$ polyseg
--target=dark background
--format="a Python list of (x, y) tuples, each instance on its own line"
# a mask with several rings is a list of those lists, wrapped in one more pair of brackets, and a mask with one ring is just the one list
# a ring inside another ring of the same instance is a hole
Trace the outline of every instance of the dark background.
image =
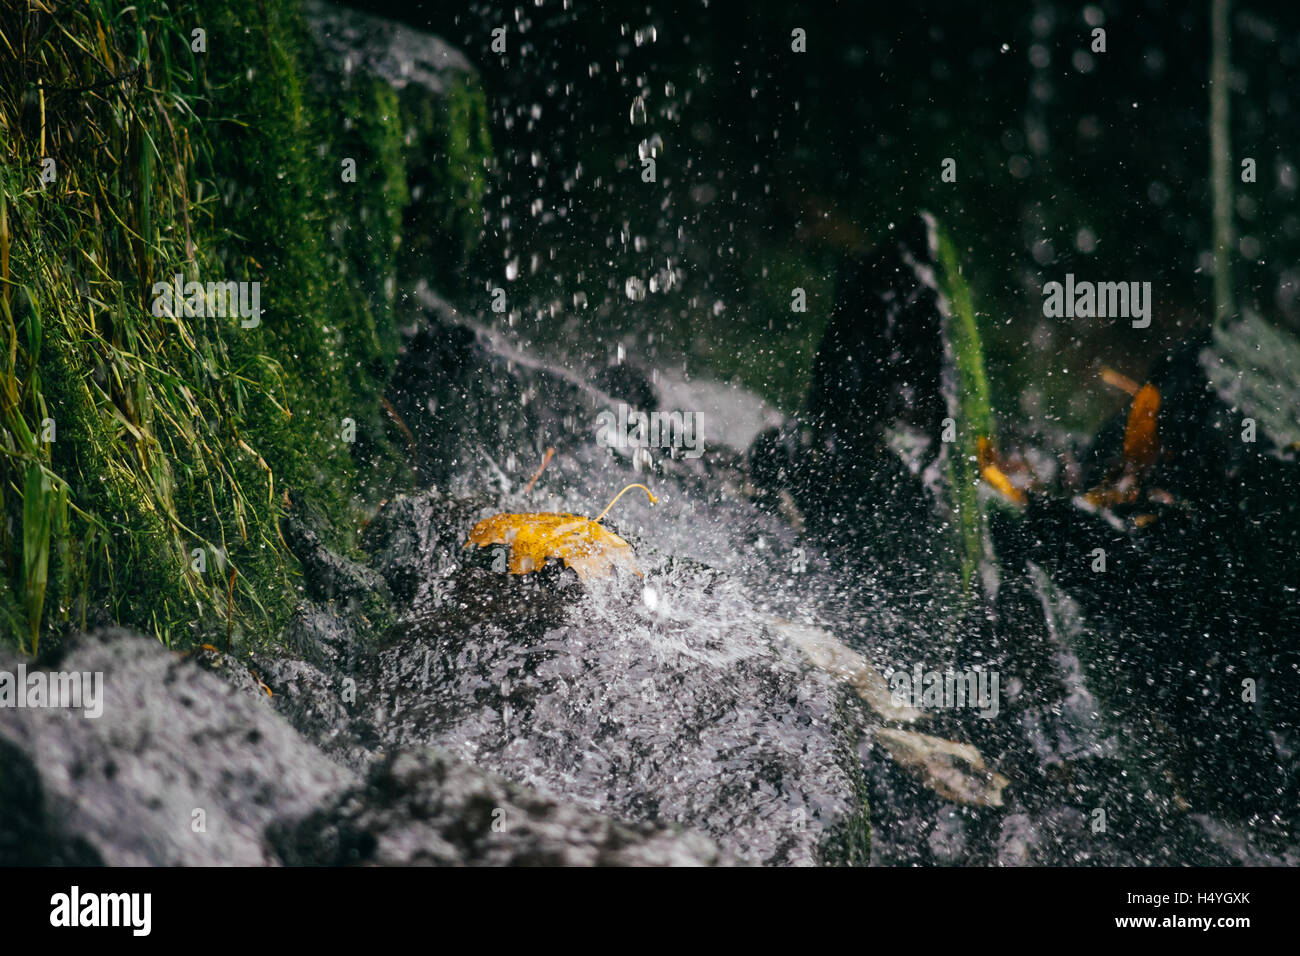
[[(999, 413), (1090, 428), (1128, 399), (1099, 383), (1102, 364), (1140, 380), (1154, 358), (1212, 316), (1208, 109), (1209, 3), (1148, 2), (963, 4), (942, 3), (581, 2), (503, 5), (377, 1), (354, 5), (426, 28), (459, 46), (479, 68), (489, 96), (496, 156), (479, 289), (507, 287), (515, 330), (540, 347), (560, 348), (600, 361), (620, 344), (651, 362), (680, 360), (755, 388), (790, 411), (797, 407), (833, 292), (836, 264), (846, 252), (876, 244), (894, 220), (919, 207), (931, 209), (954, 233), (976, 294)], [(1238, 248), (1233, 267), (1238, 303), (1300, 332), (1300, 219), (1296, 212), (1300, 6), (1236, 4), (1232, 12), (1232, 145)], [(1042, 286), (1069, 273), (1096, 281), (1152, 281), (1155, 303), (1151, 329), (1135, 330), (1124, 320), (1049, 320), (1042, 317)], [(641, 182), (638, 145), (659, 136), (656, 184)], [(509, 27), (507, 54), (490, 52), (492, 27)], [(790, 289), (807, 289), (809, 313), (791, 314)], [(1240, 159), (1256, 158), (1258, 182), (1240, 183)], [(1107, 53), (1090, 53), (1093, 26), (1105, 28)], [(790, 51), (793, 28), (807, 30), (807, 54)], [(944, 157), (957, 160), (957, 183), (939, 180)], [(645, 298), (628, 297), (628, 278), (646, 283)]]

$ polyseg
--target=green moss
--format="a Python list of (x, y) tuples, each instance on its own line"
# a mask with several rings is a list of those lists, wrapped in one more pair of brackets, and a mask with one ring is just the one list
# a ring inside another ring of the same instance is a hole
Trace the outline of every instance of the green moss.
[[(33, 617), (48, 632), (111, 620), (146, 630), (169, 642), (209, 639), (227, 628), (249, 639), (276, 633), (296, 602), (298, 567), (285, 548), (276, 524), (288, 508), (318, 517), (328, 545), (347, 551), (367, 502), (408, 479), (381, 399), (397, 348), (396, 292), (413, 175), (437, 186), (424, 205), (446, 211), (438, 230), (450, 275), (479, 237), (487, 151), (485, 103), (470, 77), (443, 102), (422, 101), (418, 118), (385, 83), (362, 74), (331, 86), (309, 81), (318, 58), (297, 3), (221, 0), (190, 2), (91, 0), (58, 18), (32, 10), (0, 18), (6, 41), (23, 35), (38, 68), (0, 61), (0, 312), (9, 342), (0, 370), (4, 443), (0, 453), (0, 542), (5, 572), (0, 624), (15, 636), (31, 630)], [(236, 319), (153, 316), (151, 286), (176, 274), (188, 280), (261, 282), (261, 322), (248, 329)], [(51, 538), (43, 600), (28, 585), (41, 559), (38, 531), (48, 518)], [(60, 178), (42, 186), (39, 175), (44, 155), (57, 157)], [(343, 182), (342, 159), (357, 159), (357, 182)], [(190, 49), (196, 28), (206, 30), (206, 52)], [(39, 439), (46, 418), (56, 424), (56, 440)], [(343, 439), (344, 419), (355, 422), (357, 442)]]
[(405, 268), (411, 275), (423, 275), (447, 290), (468, 291), (465, 277), (483, 236), (483, 201), (487, 188), (486, 160), (492, 153), (485, 94), (476, 79), (463, 73), (450, 80), (444, 102), (436, 103), (411, 87), (401, 99), (403, 121), (410, 132), (411, 149), (417, 154), (437, 159), (411, 171), (412, 201), (405, 218)]

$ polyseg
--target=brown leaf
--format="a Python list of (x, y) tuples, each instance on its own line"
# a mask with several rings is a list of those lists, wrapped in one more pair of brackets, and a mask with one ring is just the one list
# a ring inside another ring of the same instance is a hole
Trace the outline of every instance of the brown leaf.
[(917, 732), (878, 727), (874, 735), (895, 761), (919, 776), (923, 784), (943, 798), (962, 804), (995, 807), (1003, 806), (1002, 790), (1010, 783), (1006, 777), (987, 768), (979, 751), (972, 746)]
[(1155, 461), (1159, 453), (1158, 418), (1161, 402), (1160, 392), (1153, 384), (1145, 384), (1135, 395), (1127, 421), (1123, 444), (1123, 454), (1126, 465), (1139, 472), (1149, 468)]

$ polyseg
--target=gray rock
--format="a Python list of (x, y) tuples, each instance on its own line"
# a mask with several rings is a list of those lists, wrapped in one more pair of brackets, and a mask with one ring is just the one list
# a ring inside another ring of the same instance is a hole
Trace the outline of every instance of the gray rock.
[[(54, 819), (109, 865), (256, 865), (268, 862), (262, 832), (278, 815), (300, 816), (357, 778), (309, 745), (265, 703), (146, 638), (115, 628), (74, 640), (55, 669), (103, 674), (103, 714), (96, 719), (68, 709), (0, 708), (0, 741), (21, 754), (38, 770), (45, 819)], [(0, 833), (11, 832), (17, 821), (32, 815), (32, 796), (0, 785)], [(204, 811), (206, 833), (194, 830), (198, 810)], [(0, 670), (16, 671), (17, 658), (0, 660)]]
[(309, 740), (338, 761), (353, 769), (362, 770), (375, 758), (373, 752), (361, 742), (372, 736), (365, 726), (355, 720), (346, 701), (347, 675), (337, 669), (323, 670), (304, 660), (256, 658), (255, 663), (260, 677), (272, 692), (271, 705)]
[(473, 516), (486, 502), (449, 497), (434, 489), (415, 495), (402, 495), (383, 505), (362, 533), (362, 545), (371, 553), (371, 564), (386, 581), (394, 596), (400, 601), (413, 602), (422, 587), (428, 587), (448, 569), (457, 567), (463, 555), (464, 531), (473, 524)]
[(439, 38), (396, 22), (318, 0), (310, 0), (304, 5), (306, 16), (318, 44), (339, 60), (345, 73), (357, 71), (370, 73), (381, 78), (398, 90), (413, 86), (439, 98), (447, 93), (450, 76), (457, 74), (474, 73), (473, 68), (462, 52)]
[(353, 608), (362, 609), (375, 601), (388, 602), (390, 597), (386, 583), (380, 574), (370, 568), (335, 553), (325, 547), (319, 534), (304, 522), (294, 519), (287, 519), (281, 522), (281, 529), (293, 554), (302, 563), (309, 592), (319, 599), (339, 599)]
[(778, 864), (848, 862), (840, 847), (864, 845), (845, 832), (858, 823), (865, 834), (856, 768), (846, 755), (850, 724), (835, 685), (769, 636), (762, 617), (738, 584), (673, 563), (644, 581), (664, 602), (649, 608), (639, 584), (595, 588), (543, 574), (521, 577), (467, 568), (442, 608), (410, 617), (412, 625), (362, 671), (357, 698), (384, 742), (394, 748), (438, 747), (549, 795), (619, 818), (688, 826), (705, 832), (728, 853), (747, 862)]
[(103, 865), (103, 858), (85, 839), (69, 833), (57, 815), (52, 812), (45, 795), (38, 769), (29, 755), (0, 737), (0, 866), (90, 866)]
[(332, 805), (295, 825), (273, 827), (271, 838), (283, 861), (292, 865), (534, 865), (557, 866), (630, 865), (642, 866), (715, 865), (728, 862), (711, 841), (698, 833), (678, 832), (648, 823), (626, 824), (547, 799), (532, 791), (476, 769), (431, 749), (394, 755), (375, 769), (364, 787), (342, 794)]
[[(0, 865), (273, 865), (277, 863), (660, 865), (700, 865), (724, 862), (716, 846), (700, 834), (680, 833), (648, 823), (624, 824), (430, 753), (393, 754), (360, 786), (360, 775), (336, 763), (295, 731), (273, 706), (357, 767), (377, 755), (356, 743), (349, 714), (329, 676), (304, 661), (253, 661), (258, 677), (229, 656), (202, 655), (205, 666), (168, 651), (152, 639), (115, 629), (73, 639), (54, 670), (103, 673), (103, 713), (94, 719), (77, 709), (0, 708)], [(0, 669), (16, 674), (20, 659), (0, 655)], [(196, 832), (197, 811), (202, 811), (203, 829)]]
[(338, 662), (345, 663), (353, 658), (358, 649), (358, 637), (349, 618), (339, 612), (336, 605), (328, 601), (327, 604), (305, 603), (296, 609), (284, 631), (283, 638), (288, 647), (305, 659), (319, 666), (326, 666)]
[[(712, 451), (698, 459), (665, 459), (647, 476), (596, 441), (596, 415), (618, 402), (564, 365), (516, 349), (424, 289), (422, 318), (408, 335), (392, 388), (400, 415), (416, 436), (422, 478), (444, 490), (390, 502), (366, 531), (364, 543), (403, 606), (387, 646), (360, 669), (357, 706), (388, 749), (438, 748), (555, 798), (613, 817), (698, 828), (736, 859), (777, 865), (863, 860), (866, 828), (848, 717), (834, 682), (810, 670), (800, 653), (773, 640), (767, 625), (778, 612), (791, 617), (807, 595), (790, 575), (796, 547), (808, 548), (782, 520), (755, 507), (739, 490), (745, 477)], [(554, 563), (534, 575), (509, 575), (492, 570), (491, 549), (463, 549), (473, 523), (496, 512), (550, 511), (594, 515), (624, 483), (648, 480), (661, 500), (653, 509), (628, 497), (602, 523), (631, 542), (644, 579), (584, 584)], [(557, 450), (554, 459), (528, 494), (522, 491), (547, 447)]]

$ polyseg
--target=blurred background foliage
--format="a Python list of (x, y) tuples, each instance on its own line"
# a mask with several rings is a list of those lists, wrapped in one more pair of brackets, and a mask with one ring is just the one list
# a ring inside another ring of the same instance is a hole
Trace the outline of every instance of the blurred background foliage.
[[(1098, 371), (1106, 364), (1140, 381), (1158, 354), (1209, 322), (1213, 311), (1209, 174), (1209, 2), (1170, 6), (1157, 0), (983, 4), (758, 3), (749, 1), (488, 4), (378, 0), (363, 5), (443, 34), (481, 66), (500, 172), (486, 205), (494, 257), (478, 291), (501, 285), (510, 292), (511, 321), (525, 337), (607, 362), (620, 343), (652, 364), (687, 355), (794, 410), (798, 407), (843, 254), (878, 243), (893, 222), (920, 207), (949, 225), (976, 295), (996, 399), (1002, 415), (1088, 431), (1128, 401), (1123, 393), (1101, 387)], [(1254, 307), (1284, 327), (1300, 331), (1300, 219), (1295, 208), (1300, 117), (1295, 108), (1300, 60), (1300, 7), (1242, 2), (1232, 8), (1231, 132), (1237, 241), (1234, 275), (1239, 308)], [(1069, 273), (1096, 281), (1152, 281), (1156, 307), (1150, 330), (1108, 320), (1050, 320), (1042, 317), (1042, 286)], [(657, 183), (642, 183), (638, 149), (657, 150)], [(809, 292), (809, 313), (790, 312), (792, 287)], [(1240, 182), (1240, 159), (1256, 159), (1257, 183)], [(507, 53), (492, 52), (492, 30), (507, 27)], [(791, 52), (793, 29), (806, 30), (807, 54)], [(957, 160), (957, 182), (939, 179), (945, 157)], [(1091, 51), (1097, 28), (1105, 31), (1105, 53)]]

